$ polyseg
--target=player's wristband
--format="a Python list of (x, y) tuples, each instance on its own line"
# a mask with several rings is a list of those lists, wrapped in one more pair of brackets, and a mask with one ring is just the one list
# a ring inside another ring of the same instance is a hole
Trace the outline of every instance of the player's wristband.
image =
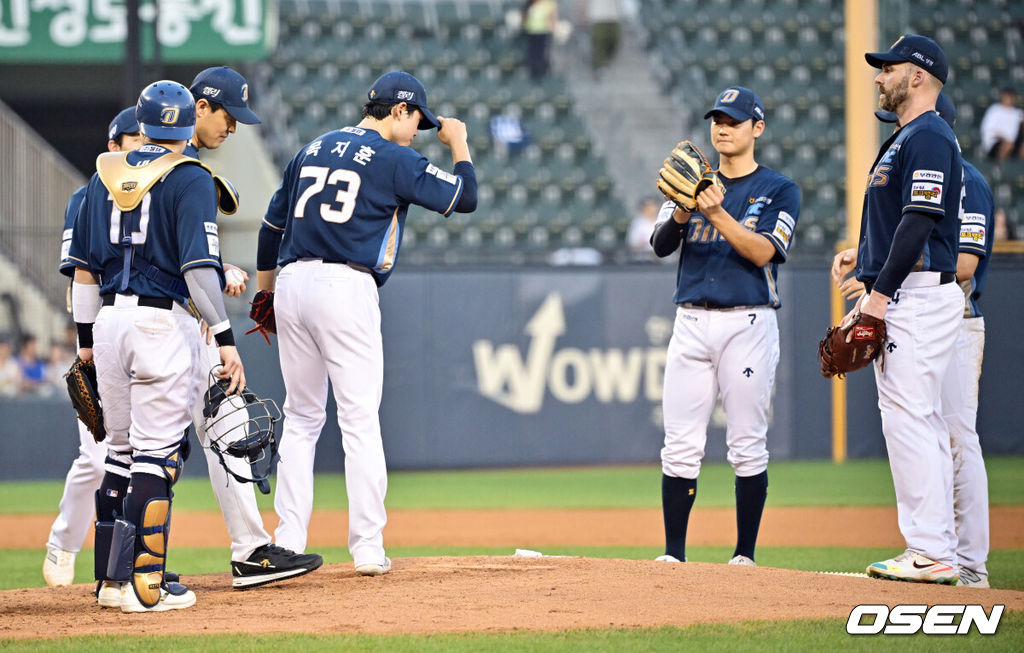
[(93, 348), (93, 323), (86, 323), (76, 322), (79, 345), (80, 348), (89, 349)]
[(214, 335), (218, 347), (227, 346), (235, 346), (235, 341), (232, 329), (229, 328)]

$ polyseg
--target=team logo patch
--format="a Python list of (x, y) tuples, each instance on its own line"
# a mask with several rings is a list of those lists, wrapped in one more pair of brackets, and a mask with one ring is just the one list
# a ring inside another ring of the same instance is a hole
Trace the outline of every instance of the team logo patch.
[(923, 169), (919, 170), (915, 170), (912, 177), (914, 181), (928, 181), (940, 183), (944, 182), (944, 174), (942, 171), (928, 170)]
[(719, 98), (719, 103), (731, 103), (735, 101), (739, 95), (739, 91), (734, 89), (729, 89), (724, 91)]
[(961, 244), (971, 243), (981, 246), (986, 246), (986, 231), (983, 225), (961, 225), (960, 240)]
[(942, 204), (942, 185), (938, 184), (918, 182), (912, 185), (911, 194), (912, 201), (917, 200), (935, 204)]
[(874, 340), (875, 336), (875, 327), (871, 326), (863, 326), (859, 325), (854, 327), (854, 339), (859, 340)]
[(415, 97), (415, 93), (411, 91), (397, 91), (395, 96), (397, 100), (404, 101), (413, 101)]
[(130, 192), (134, 190), (138, 186), (138, 182), (134, 181), (126, 181), (121, 184), (121, 188), (122, 192)]
[(117, 127), (115, 126), (111, 128), (110, 129), (108, 139), (113, 140), (115, 136), (117, 131)]
[(203, 95), (216, 98), (220, 95), (222, 89), (212, 88), (214, 87), (204, 86), (202, 93)]
[(795, 224), (793, 218), (787, 213), (783, 211), (779, 214), (777, 222), (772, 234), (788, 249), (790, 245)]
[(219, 238), (217, 235), (209, 234), (207, 236), (209, 255), (216, 257), (220, 255), (219, 244)]
[(986, 219), (983, 214), (973, 213), (967, 213), (962, 217), (961, 222), (965, 224), (979, 224), (983, 225), (986, 223)]
[(168, 125), (172, 125), (177, 122), (179, 114), (179, 108), (175, 107), (166, 107), (161, 111), (160, 118), (162, 124)]
[(244, 83), (241, 89), (241, 93), (243, 102), (247, 102), (248, 100), (248, 85)]
[(426, 173), (433, 175), (439, 179), (453, 185), (457, 184), (457, 179), (455, 175), (439, 169), (432, 164), (427, 164)]

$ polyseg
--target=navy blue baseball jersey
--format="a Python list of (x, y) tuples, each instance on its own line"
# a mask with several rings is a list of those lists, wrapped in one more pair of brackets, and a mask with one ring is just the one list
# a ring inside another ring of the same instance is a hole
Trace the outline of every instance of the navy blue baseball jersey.
[(409, 204), (416, 204), (448, 216), (456, 206), (463, 191), (463, 177), (438, 169), (413, 149), (385, 140), (377, 131), (356, 127), (346, 127), (322, 135), (302, 149), (286, 167), (281, 185), (270, 202), (263, 226), (283, 234), (277, 265), (284, 266), (301, 258), (312, 258), (356, 264), (370, 269), (378, 286), (386, 282), (398, 257)]
[[(674, 301), (678, 304), (689, 303), (719, 307), (750, 306), (782, 306), (776, 286), (778, 264), (785, 261), (792, 243), (800, 208), (800, 192), (798, 186), (789, 178), (765, 166), (759, 166), (755, 171), (743, 177), (732, 179), (718, 174), (726, 189), (722, 208), (747, 229), (767, 237), (777, 251), (768, 266), (759, 267), (738, 253), (708, 220), (698, 212), (693, 213), (686, 225), (679, 226), (687, 232), (682, 241)], [(662, 217), (670, 216), (675, 206), (670, 201), (662, 210)]]
[(971, 290), (968, 303), (970, 317), (980, 317), (981, 313), (977, 303), (983, 292), (987, 277), (987, 270), (993, 244), (992, 232), (994, 219), (994, 201), (990, 186), (978, 170), (968, 162), (963, 161), (965, 195), (960, 227), (959, 251), (977, 255), (980, 259), (971, 281)]
[(959, 231), (959, 215), (962, 180), (962, 158), (954, 135), (948, 124), (934, 111), (927, 111), (894, 133), (882, 146), (868, 181), (863, 205), (856, 277), (859, 281), (874, 282), (888, 257), (895, 232), (905, 212), (914, 211), (929, 215), (937, 220), (914, 271), (955, 272)]
[(183, 153), (184, 155), (189, 157), (199, 159), (198, 148), (194, 145), (192, 140), (189, 140), (186, 145), (185, 149)]
[[(189, 268), (207, 266), (221, 268), (217, 215), (217, 196), (212, 176), (198, 165), (185, 163), (174, 168), (145, 195), (137, 210), (124, 214), (131, 219), (133, 250), (172, 278), (184, 283), (182, 273)], [(115, 208), (108, 191), (96, 173), (90, 181), (79, 219), (75, 223), (69, 256), (75, 265), (89, 270), (99, 277), (101, 294), (117, 292), (121, 284), (124, 257), (121, 243), (122, 213)], [(184, 301), (186, 297), (157, 283), (134, 268), (130, 270), (127, 294), (163, 297)], [(158, 145), (147, 145), (127, 154), (128, 164), (136, 166), (145, 165), (170, 151)]]
[(73, 193), (68, 202), (65, 213), (64, 226), (62, 234), (61, 257), (59, 267), (59, 271), (66, 276), (73, 278), (76, 265), (69, 257), (70, 248), (73, 230), (78, 213), (86, 194), (87, 186), (82, 186)]

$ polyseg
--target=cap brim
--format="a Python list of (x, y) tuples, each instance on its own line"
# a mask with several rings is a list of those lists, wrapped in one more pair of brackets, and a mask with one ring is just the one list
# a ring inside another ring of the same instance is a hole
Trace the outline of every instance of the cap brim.
[(716, 107), (704, 114), (704, 119), (707, 119), (711, 117), (716, 113), (723, 113), (736, 120), (744, 121), (755, 117), (744, 112), (732, 107)]
[(193, 137), (194, 130), (194, 126), (173, 127), (163, 127), (148, 125), (140, 125), (142, 133), (149, 138), (161, 140), (188, 140)]
[(436, 128), (440, 128), (440, 123), (433, 113), (426, 106), (416, 106), (421, 113), (421, 120), (418, 126), (419, 130), (427, 130)]
[(897, 115), (893, 112), (885, 111), (879, 109), (874, 111), (876, 118), (882, 122), (887, 123), (897, 123), (898, 119)]
[(880, 53), (866, 53), (865, 56), (866, 62), (873, 67), (881, 69), (885, 63), (899, 63), (907, 61), (904, 57), (886, 52)]
[(226, 111), (237, 121), (244, 124), (260, 124), (261, 122), (257, 115), (247, 107), (223, 105)]

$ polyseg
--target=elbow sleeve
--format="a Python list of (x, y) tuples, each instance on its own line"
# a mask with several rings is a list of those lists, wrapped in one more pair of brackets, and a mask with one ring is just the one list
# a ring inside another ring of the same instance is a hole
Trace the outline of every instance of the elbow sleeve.
[(477, 207), (477, 191), (478, 187), (473, 164), (467, 161), (461, 161), (454, 166), (454, 173), (462, 178), (463, 182), (463, 189), (459, 200), (454, 210), (461, 213), (472, 213)]
[(257, 267), (257, 271), (267, 271), (276, 269), (283, 233), (264, 226), (260, 230), (258, 236)]

